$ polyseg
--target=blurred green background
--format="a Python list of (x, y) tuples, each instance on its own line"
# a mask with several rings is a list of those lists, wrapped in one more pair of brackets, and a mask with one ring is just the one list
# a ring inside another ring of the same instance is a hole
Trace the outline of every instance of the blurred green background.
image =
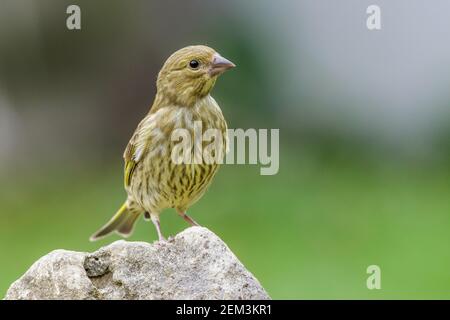
[[(40, 257), (57, 248), (90, 252), (119, 238), (114, 236), (92, 244), (87, 238), (114, 213), (124, 200), (122, 152), (136, 126), (153, 101), (157, 71), (171, 52), (190, 44), (208, 44), (239, 66), (219, 79), (213, 95), (220, 104), (231, 128), (280, 128), (280, 171), (274, 176), (260, 176), (258, 165), (224, 165), (207, 194), (190, 211), (191, 216), (220, 236), (275, 299), (313, 299), (450, 298), (450, 167), (450, 45), (448, 41), (450, 3), (443, 1), (377, 1), (382, 10), (382, 31), (368, 31), (366, 25), (368, 1), (204, 1), (45, 1), (3, 0), (0, 5), (0, 214), (0, 295)], [(173, 236), (188, 226), (173, 211), (168, 210), (161, 217), (164, 234)], [(67, 5), (79, 4), (82, 14), (82, 31), (66, 30)], [(151, 224), (140, 220), (130, 240), (155, 241), (156, 233)], [(375, 264), (382, 269), (382, 290), (368, 290), (366, 268)]]

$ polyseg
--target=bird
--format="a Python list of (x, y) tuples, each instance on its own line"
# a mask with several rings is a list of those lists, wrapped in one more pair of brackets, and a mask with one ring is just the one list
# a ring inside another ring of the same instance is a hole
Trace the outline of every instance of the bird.
[[(159, 241), (165, 241), (161, 228), (159, 216), (164, 209), (174, 208), (181, 217), (192, 226), (199, 226), (187, 213), (188, 209), (203, 196), (210, 185), (222, 161), (209, 162), (203, 161), (191, 161), (191, 163), (180, 163), (174, 160), (172, 155), (176, 145), (171, 136), (174, 131), (179, 129), (194, 135), (196, 122), (201, 125), (202, 132), (211, 129), (218, 130), (219, 147), (218, 154), (225, 155), (228, 146), (227, 123), (218, 104), (210, 94), (219, 76), (236, 65), (208, 46), (202, 45), (192, 45), (180, 49), (169, 56), (158, 74), (156, 85), (156, 94), (150, 110), (137, 126), (124, 152), (124, 185), (127, 195), (125, 202), (108, 222), (90, 237), (91, 242), (115, 232), (124, 237), (131, 236), (136, 221), (143, 213), (145, 220), (152, 220), (156, 229)], [(206, 142), (202, 141), (201, 146)]]

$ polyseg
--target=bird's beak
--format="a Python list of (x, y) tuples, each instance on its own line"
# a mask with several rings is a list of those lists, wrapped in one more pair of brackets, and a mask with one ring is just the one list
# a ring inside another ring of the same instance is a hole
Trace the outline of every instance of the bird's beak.
[(227, 70), (235, 67), (236, 65), (230, 61), (223, 57), (217, 53), (215, 53), (213, 57), (213, 60), (210, 68), (209, 73), (212, 76), (220, 75), (221, 74)]

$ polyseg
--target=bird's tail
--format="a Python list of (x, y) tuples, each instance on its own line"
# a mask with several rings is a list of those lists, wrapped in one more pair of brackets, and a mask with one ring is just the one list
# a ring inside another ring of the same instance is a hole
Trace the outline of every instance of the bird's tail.
[(101, 228), (90, 237), (90, 241), (95, 241), (108, 235), (114, 231), (122, 236), (127, 237), (132, 233), (134, 225), (137, 219), (141, 213), (134, 209), (129, 209), (126, 201), (117, 212), (111, 219), (108, 223)]

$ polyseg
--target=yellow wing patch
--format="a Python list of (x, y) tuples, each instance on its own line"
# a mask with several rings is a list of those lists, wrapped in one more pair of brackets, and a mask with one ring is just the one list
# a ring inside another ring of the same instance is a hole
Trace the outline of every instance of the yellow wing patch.
[(125, 187), (131, 186), (130, 185), (132, 177), (132, 176), (137, 164), (137, 161), (135, 161), (135, 146), (130, 143), (127, 147), (127, 148), (124, 155), (125, 162), (124, 183)]
[(125, 170), (124, 181), (125, 187), (131, 186), (130, 185), (132, 176), (137, 164), (134, 160), (129, 160), (131, 161), (127, 161), (125, 165)]

